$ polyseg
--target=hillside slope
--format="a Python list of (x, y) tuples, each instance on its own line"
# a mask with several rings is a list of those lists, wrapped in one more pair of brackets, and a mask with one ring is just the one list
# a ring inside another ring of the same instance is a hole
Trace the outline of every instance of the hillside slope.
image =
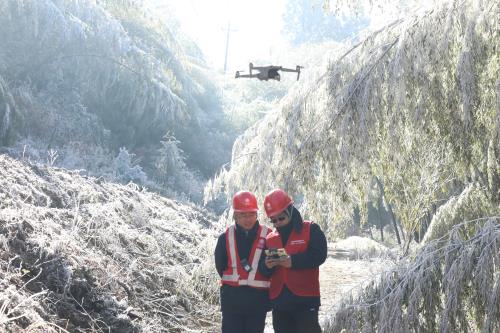
[(66, 330), (72, 332), (211, 332), (218, 315), (216, 304), (217, 293), (209, 289), (217, 287), (209, 261), (204, 258), (211, 253), (215, 236), (209, 228), (214, 220), (204, 211), (140, 190), (135, 186), (118, 185), (64, 170), (39, 166), (14, 160), (4, 155), (0, 155), (0, 331), (5, 332), (58, 332)]

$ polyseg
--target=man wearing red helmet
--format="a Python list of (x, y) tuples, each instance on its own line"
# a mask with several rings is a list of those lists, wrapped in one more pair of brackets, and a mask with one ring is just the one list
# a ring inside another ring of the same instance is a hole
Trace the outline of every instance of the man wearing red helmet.
[(249, 191), (240, 191), (233, 196), (233, 217), (236, 223), (228, 227), (226, 231), (219, 236), (215, 251), (215, 260), (216, 268), (221, 278), (220, 296), (222, 315), (222, 333), (260, 333), (264, 332), (266, 313), (270, 310), (268, 292), (270, 284), (269, 278), (261, 274), (261, 269), (265, 268), (263, 252), (265, 247), (265, 238), (270, 232), (269, 228), (260, 225), (257, 219), (258, 207), (256, 197)]
[(271, 276), (271, 283), (269, 293), (273, 310), (273, 325), (275, 333), (312, 333), (321, 332), (318, 320), (318, 311), (320, 304), (319, 267), (327, 258), (327, 242), (324, 234), (318, 225), (312, 222), (303, 220), (300, 213), (294, 206), (292, 200), (286, 192), (280, 189), (276, 189), (267, 194), (264, 201), (264, 207), (268, 216), (276, 229), (266, 237), (266, 249), (285, 249), (287, 256), (275, 258), (266, 257), (265, 262), (266, 269), (262, 269), (264, 275)]

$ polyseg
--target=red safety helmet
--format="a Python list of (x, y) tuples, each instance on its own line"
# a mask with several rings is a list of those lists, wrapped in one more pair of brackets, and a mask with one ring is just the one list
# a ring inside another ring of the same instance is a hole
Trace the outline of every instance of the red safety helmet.
[(294, 204), (292, 200), (286, 192), (280, 189), (275, 189), (268, 193), (265, 198), (264, 202), (264, 206), (267, 216), (271, 218), (276, 216), (283, 212), (290, 204)]
[(233, 211), (236, 212), (256, 212), (258, 211), (258, 207), (257, 202), (255, 195), (248, 191), (238, 191), (233, 197)]

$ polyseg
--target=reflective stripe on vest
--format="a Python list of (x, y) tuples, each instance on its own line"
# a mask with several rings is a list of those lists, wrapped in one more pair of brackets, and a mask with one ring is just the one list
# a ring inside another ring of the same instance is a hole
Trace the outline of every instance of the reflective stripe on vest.
[[(258, 268), (258, 264), (263, 250), (263, 246), (257, 246), (251, 258), (251, 265), (252, 269), (249, 274), (241, 268), (241, 265), (237, 259), (238, 257), (235, 239), (235, 226), (233, 225), (227, 229), (226, 235), (228, 242), (228, 254), (230, 262), (230, 266), (226, 270), (230, 270), (231, 274), (224, 274), (222, 277), (222, 283), (227, 282), (232, 285), (247, 286), (259, 288), (269, 288), (270, 284), (269, 280), (264, 280), (256, 279)], [(254, 240), (254, 244), (252, 246), (252, 250), (261, 240), (265, 240), (269, 229), (264, 226), (259, 226), (260, 230), (258, 237)], [(241, 277), (238, 272), (241, 272)]]
[(231, 261), (232, 275), (223, 275), (222, 278), (223, 281), (229, 281), (234, 282), (238, 281), (239, 278), (236, 260), (236, 254), (235, 247), (236, 249), (235, 243), (236, 245), (235, 238), (235, 226), (233, 225), (228, 228), (227, 234), (229, 245), (229, 256)]

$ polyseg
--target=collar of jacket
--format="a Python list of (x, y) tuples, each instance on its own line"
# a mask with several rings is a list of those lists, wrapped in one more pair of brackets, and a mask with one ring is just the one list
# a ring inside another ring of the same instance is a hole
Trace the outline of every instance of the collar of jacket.
[(303, 226), (303, 219), (299, 211), (293, 206), (292, 207), (292, 221), (294, 229), (297, 233), (301, 233)]

